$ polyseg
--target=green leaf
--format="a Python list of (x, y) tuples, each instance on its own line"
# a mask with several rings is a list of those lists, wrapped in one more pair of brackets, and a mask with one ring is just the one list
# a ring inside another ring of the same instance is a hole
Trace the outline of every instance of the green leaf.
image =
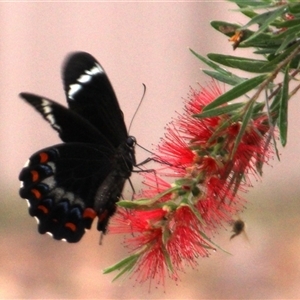
[(211, 26), (216, 30), (224, 34), (229, 37), (230, 37), (235, 34), (236, 30), (238, 30), (241, 26), (237, 24), (225, 22), (223, 21), (211, 21)]
[[(286, 37), (280, 46), (275, 53), (275, 55), (279, 54), (282, 51), (290, 44), (296, 40), (296, 36), (293, 34), (287, 36)], [(279, 60), (281, 61), (284, 59)], [(291, 46), (290, 48), (292, 48)]]
[(293, 27), (297, 25), (300, 25), (300, 19), (293, 19), (295, 20), (290, 20), (282, 22), (276, 25), (277, 28), (286, 28)]
[[(227, 251), (223, 249), (218, 245), (211, 240), (203, 231), (199, 231), (199, 234), (206, 240), (217, 248), (226, 253), (230, 255), (232, 254)], [(213, 250), (215, 250), (214, 248)]]
[[(279, 55), (275, 56), (271, 55), (270, 56), (268, 59), (271, 59), (267, 64), (266, 65), (266, 66), (275, 67), (291, 54), (297, 47), (299, 47), (300, 42), (297, 42), (288, 48)], [(273, 59), (270, 58), (273, 57), (275, 58), (271, 58)]]
[[(116, 203), (118, 206), (130, 209), (146, 209), (150, 207), (150, 205), (153, 209), (155, 203), (163, 197), (179, 190), (181, 188), (178, 186), (174, 186), (170, 188), (169, 188), (164, 191), (160, 193), (155, 195), (155, 197), (151, 198), (144, 198), (132, 200), (123, 200)], [(157, 207), (160, 207), (159, 203), (158, 205), (157, 203)]]
[(260, 49), (253, 52), (253, 53), (258, 54), (274, 54), (278, 48), (277, 45), (276, 47), (268, 48)]
[(223, 68), (222, 68), (217, 64), (206, 58), (197, 53), (191, 49), (190, 50), (196, 57), (215, 70), (216, 72), (211, 71), (207, 70), (203, 70), (203, 72), (216, 79), (223, 82), (227, 83), (231, 85), (234, 85), (241, 82), (246, 79), (237, 76)]
[(275, 67), (273, 66), (267, 65), (268, 61), (263, 60), (259, 60), (246, 58), (234, 56), (217, 54), (215, 53), (210, 53), (206, 56), (211, 60), (229, 67), (235, 68), (249, 72), (260, 73), (264, 73), (273, 71)]
[(266, 79), (268, 78), (268, 74), (263, 74), (265, 75), (260, 75), (256, 77), (250, 79), (238, 85), (237, 85), (227, 92), (220, 96), (211, 103), (206, 106), (203, 110), (203, 112), (210, 110), (237, 98), (245, 94), (256, 87), (260, 84)]
[[(279, 40), (273, 39), (273, 34), (269, 33), (261, 33), (256, 36), (256, 37), (249, 39), (247, 39), (247, 35), (244, 34), (245, 39), (240, 43), (239, 47), (246, 47), (265, 48), (270, 48), (277, 47), (281, 44), (281, 40)], [(249, 37), (253, 35), (254, 35), (254, 31), (252, 35), (248, 34)]]
[(223, 106), (208, 110), (202, 113), (193, 115), (193, 117), (200, 118), (198, 119), (204, 118), (213, 117), (229, 113), (232, 113), (246, 104), (244, 103), (234, 103), (236, 104), (232, 104), (225, 106)]
[(173, 272), (173, 267), (172, 265), (170, 256), (167, 250), (164, 245), (164, 243), (161, 248), (165, 259), (166, 265), (169, 271)]
[(234, 86), (248, 79), (245, 78), (242, 78), (237, 76), (230, 72), (226, 72), (228, 73), (228, 75), (222, 74), (216, 71), (206, 70), (202, 70), (203, 72), (204, 73), (218, 81), (226, 83), (226, 84)]
[(171, 233), (169, 228), (167, 227), (169, 226), (163, 226), (162, 229), (162, 239), (163, 245), (167, 245), (166, 244), (169, 240), (171, 236)]
[(240, 117), (240, 114), (234, 114), (233, 116), (228, 119), (219, 126), (217, 128), (213, 133), (211, 137), (209, 139), (207, 143), (211, 143), (219, 134), (221, 132), (234, 123), (239, 121)]
[(290, 69), (299, 69), (300, 67), (300, 55), (298, 55), (291, 61), (290, 65)]
[(248, 42), (252, 39), (253, 39), (268, 28), (271, 24), (274, 21), (280, 16), (287, 10), (287, 6), (283, 6), (273, 11), (260, 14), (254, 17), (245, 25), (241, 27), (241, 29), (245, 29), (250, 26), (254, 24), (260, 24), (259, 30), (255, 32), (252, 36), (248, 38)]
[(134, 254), (120, 261), (114, 265), (103, 270), (103, 274), (107, 274), (117, 270), (123, 270), (112, 280), (114, 281), (117, 279), (126, 272), (129, 272), (134, 266), (139, 258), (140, 254)]
[(245, 7), (241, 4), (238, 4), (238, 5), (241, 9), (238, 10), (240, 11), (246, 16), (250, 18), (252, 18), (256, 16), (258, 14), (254, 12), (253, 9), (249, 8), (250, 7)]
[[(270, 126), (269, 132), (269, 136), (264, 146), (264, 149), (267, 149), (268, 145), (271, 140), (273, 141), (273, 147), (274, 145), (276, 155), (279, 161), (280, 161), (280, 159), (279, 152), (277, 147), (277, 143), (275, 139), (274, 132), (275, 126), (277, 119), (278, 115), (277, 110), (275, 114), (274, 115), (271, 111), (271, 107), (270, 107), (268, 102), (268, 98), (265, 99), (266, 107), (268, 109), (266, 109), (268, 117), (269, 126)], [(279, 90), (278, 93), (276, 95), (274, 100), (273, 101), (272, 106), (274, 103), (274, 101), (277, 101), (276, 98), (280, 99), (280, 95)], [(262, 152), (265, 153), (265, 151)], [(278, 102), (279, 104), (279, 99)]]
[(252, 7), (256, 9), (265, 8), (270, 7), (270, 4), (273, 2), (270, 0), (266, 1), (256, 0), (228, 0), (235, 3), (242, 8), (240, 11), (243, 11), (243, 8), (248, 9), (249, 9)]
[(243, 118), (241, 127), (235, 140), (235, 142), (232, 153), (231, 154), (231, 159), (232, 159), (242, 138), (244, 134), (248, 124), (252, 117), (255, 101), (251, 100), (250, 101), (248, 107), (245, 107), (246, 111)]
[(289, 67), (286, 67), (283, 83), (281, 97), (280, 101), (278, 125), (280, 133), (280, 138), (282, 146), (285, 146), (287, 142), (287, 138), (288, 118), (288, 103), (289, 93), (288, 89), (289, 85)]
[(289, 10), (292, 14), (296, 14), (300, 13), (300, 4), (296, 2), (297, 3), (291, 3), (287, 6), (289, 6)]
[(151, 199), (145, 198), (146, 199), (130, 200), (123, 200), (116, 203), (118, 206), (129, 209), (136, 209), (146, 207), (148, 207), (153, 204), (156, 200), (155, 198), (155, 201), (152, 197)]
[(272, 119), (272, 124), (275, 124), (275, 122), (279, 115), (280, 100), (281, 98), (282, 90), (281, 92), (282, 87), (280, 87), (280, 91), (279, 89), (271, 104), (269, 110), (270, 108), (270, 112), (269, 114)]
[(206, 223), (204, 219), (202, 217), (199, 211), (195, 208), (193, 204), (190, 204), (182, 202), (180, 205), (180, 207), (188, 207), (193, 213), (198, 220), (202, 225), (206, 225)]
[(253, 115), (256, 115), (262, 112), (263, 108), (265, 107), (265, 103), (262, 102), (258, 103), (260, 102), (256, 102), (254, 106), (253, 113)]
[(291, 27), (279, 34), (275, 35), (273, 35), (272, 39), (275, 40), (281, 39), (285, 39), (287, 36), (292, 35), (296, 35), (294, 36), (299, 37), (300, 33), (300, 25), (295, 26)]
[(221, 74), (227, 75), (229, 72), (222, 68), (221, 67), (210, 60), (202, 56), (191, 49), (189, 50), (199, 59), (212, 68), (217, 71)]

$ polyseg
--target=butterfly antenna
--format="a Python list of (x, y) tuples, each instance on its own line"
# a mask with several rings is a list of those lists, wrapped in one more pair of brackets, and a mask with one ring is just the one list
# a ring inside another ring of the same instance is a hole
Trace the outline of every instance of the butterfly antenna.
[(145, 151), (151, 154), (151, 155), (155, 155), (155, 153), (151, 151), (137, 143), (136, 144), (136, 145)]
[[(143, 161), (135, 165), (135, 167), (138, 167), (146, 164), (151, 161), (153, 161), (162, 164), (170, 166), (173, 166), (173, 164), (169, 162), (164, 160), (157, 155), (153, 152), (144, 147), (137, 143), (136, 145), (145, 151), (149, 153), (155, 157), (149, 157), (147, 158)], [(183, 169), (185, 168), (183, 167), (182, 167)]]
[(146, 86), (143, 82), (142, 84), (144, 88), (143, 94), (140, 101), (134, 114), (131, 120), (128, 131), (129, 133), (134, 119), (140, 107), (146, 93)]

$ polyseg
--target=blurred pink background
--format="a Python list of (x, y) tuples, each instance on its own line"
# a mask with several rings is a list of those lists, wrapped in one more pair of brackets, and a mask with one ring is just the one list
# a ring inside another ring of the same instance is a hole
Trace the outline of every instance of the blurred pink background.
[[(300, 298), (300, 192), (299, 95), (290, 101), (289, 138), (287, 147), (281, 150), (281, 162), (274, 160), (271, 166), (265, 166), (263, 182), (258, 182), (253, 178), (254, 188), (245, 195), (248, 200), (247, 210), (240, 216), (247, 224), (248, 241), (242, 235), (229, 241), (231, 227), (226, 227), (214, 240), (233, 255), (228, 255), (219, 251), (213, 253), (209, 259), (199, 259), (198, 270), (187, 269), (180, 282), (167, 281), (165, 288), (152, 286), (150, 294), (148, 284), (141, 285), (131, 280), (110, 283), (115, 274), (103, 275), (102, 270), (126, 256), (126, 250), (121, 247), (122, 237), (113, 235), (104, 236), (103, 246), (98, 246), (99, 234), (94, 227), (78, 244), (66, 244), (38, 234), (35, 220), (28, 215), (26, 202), (18, 196), (19, 184), (18, 175), (25, 162), (32, 153), (42, 148), (60, 142), (56, 132), (31, 108), (18, 97), (19, 92), (26, 91), (43, 95), (65, 104), (65, 99), (60, 77), (61, 65), (66, 53), (77, 50), (84, 50), (95, 56), (104, 67), (113, 85), (128, 125), (143, 94), (142, 82), (147, 86), (146, 97), (134, 120), (130, 134), (135, 136), (140, 144), (149, 149), (157, 142), (164, 132), (164, 126), (182, 107), (182, 98), (186, 97), (190, 86), (197, 87), (197, 82), (204, 84), (210, 80), (199, 71), (204, 65), (189, 52), (188, 47), (204, 55), (210, 52), (220, 52), (235, 55), (248, 55), (244, 50), (232, 51), (232, 47), (225, 37), (213, 30), (208, 23), (212, 20), (225, 20), (231, 22), (242, 22), (239, 14), (233, 11), (234, 5), (223, 1), (199, 2), (26, 2), (0, 3), (0, 71), (0, 100), (1, 122), (0, 183), (1, 197), (0, 298), (88, 298), (111, 299), (149, 299), (168, 298), (172, 299), (233, 298)], [(140, 161), (149, 155), (138, 147), (136, 160)], [(138, 178), (133, 181), (136, 188), (140, 187)]]

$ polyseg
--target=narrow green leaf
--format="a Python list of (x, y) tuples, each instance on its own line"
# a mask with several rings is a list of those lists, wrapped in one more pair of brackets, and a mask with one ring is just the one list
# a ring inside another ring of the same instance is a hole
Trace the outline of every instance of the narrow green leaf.
[(122, 269), (124, 270), (122, 270), (117, 274), (118, 275), (114, 277), (112, 281), (113, 282), (117, 280), (119, 278), (124, 274), (128, 272), (128, 273), (132, 271), (134, 267), (136, 262), (132, 261), (133, 262), (127, 263), (129, 264)]
[(214, 131), (212, 135), (209, 139), (207, 143), (214, 141), (215, 137), (217, 137), (219, 134), (221, 132), (234, 123), (239, 121), (240, 117), (240, 115), (238, 114), (234, 114), (233, 116), (228, 119), (224, 122), (223, 122), (221, 126), (218, 126), (216, 130)]
[(241, 4), (239, 4), (237, 5), (241, 8), (238, 11), (242, 12), (244, 15), (250, 18), (252, 18), (256, 16), (258, 14), (254, 12), (253, 9), (250, 8)]
[(292, 14), (296, 14), (300, 13), (300, 4), (295, 1), (297, 3), (290, 3), (289, 6), (289, 10)]
[[(266, 65), (268, 68), (268, 66), (273, 67), (277, 66), (277, 65), (290, 55), (297, 47), (299, 47), (300, 42), (297, 42), (288, 48), (280, 54), (271, 59)], [(268, 58), (269, 60), (272, 55), (269, 55), (271, 56)]]
[(245, 29), (250, 26), (254, 24), (260, 24), (260, 26), (259, 30), (255, 32), (252, 36), (247, 39), (248, 43), (251, 39), (253, 39), (268, 28), (268, 26), (270, 26), (272, 22), (284, 13), (287, 9), (286, 5), (281, 7), (271, 12), (260, 14), (251, 19), (248, 23), (241, 28), (241, 29)]
[(203, 118), (212, 117), (229, 113), (233, 113), (236, 110), (244, 106), (246, 104), (244, 103), (236, 103), (225, 106), (223, 106), (208, 110), (202, 113), (193, 115), (193, 117), (199, 118), (199, 119)]
[(164, 191), (160, 193), (155, 195), (155, 197), (151, 198), (144, 198), (132, 200), (123, 200), (116, 203), (118, 206), (130, 209), (146, 209), (150, 207), (151, 205), (153, 209), (155, 203), (163, 197), (179, 190), (181, 188), (178, 186), (174, 186), (170, 188), (169, 188)]
[(221, 74), (227, 75), (229, 72), (222, 68), (221, 67), (210, 60), (202, 56), (191, 49), (189, 50), (199, 59), (212, 68)]
[[(268, 140), (265, 144), (264, 149), (266, 150), (271, 140), (273, 141), (273, 147), (275, 148), (275, 152), (278, 159), (280, 162), (279, 150), (278, 152), (277, 144), (274, 133), (275, 125), (277, 121), (278, 114), (277, 112), (274, 114), (271, 113), (271, 108), (268, 101), (268, 100), (267, 96), (265, 100), (267, 114), (268, 116), (268, 122), (270, 127)], [(279, 91), (276, 95), (274, 100), (272, 104), (273, 104), (276, 99), (276, 98), (280, 98), (280, 94)], [(266, 151), (263, 151), (263, 153), (266, 153)]]
[(279, 34), (275, 35), (273, 35), (272, 39), (275, 40), (280, 40), (285, 39), (287, 36), (292, 35), (296, 35), (294, 36), (299, 37), (300, 33), (300, 25), (295, 26), (291, 27)]
[(182, 186), (192, 186), (194, 183), (195, 182), (194, 179), (190, 178), (181, 178), (177, 180), (175, 180), (175, 185)]
[(210, 25), (216, 30), (228, 36), (232, 36), (235, 32), (235, 31), (241, 27), (242, 26), (237, 24), (221, 21), (211, 21)]
[(274, 54), (276, 51), (278, 47), (276, 46), (277, 47), (268, 48), (260, 49), (253, 52), (253, 53), (258, 54)]
[[(277, 18), (276, 14), (274, 19), (274, 12), (277, 12), (275, 11), (267, 11), (267, 12), (255, 15), (256, 16), (252, 17), (250, 21), (245, 25), (241, 27), (241, 29), (245, 29), (249, 27), (254, 24), (257, 24), (261, 26), (261, 25), (266, 23), (267, 25), (264, 29), (268, 28), (267, 27), (270, 23), (267, 23), (267, 22), (270, 18), (271, 16), (271, 20), (273, 20)], [(282, 14), (281, 12), (280, 16)]]
[[(286, 36), (286, 37), (280, 46), (275, 53), (276, 56), (278, 54), (282, 51), (288, 47), (288, 45), (295, 41), (296, 39), (296, 38), (295, 34), (293, 34)], [(284, 59), (280, 60), (281, 61)]]
[(280, 103), (278, 124), (280, 133), (280, 138), (282, 146), (285, 146), (287, 142), (287, 138), (288, 118), (288, 103), (289, 93), (288, 89), (289, 77), (289, 67), (286, 67), (283, 83), (281, 96)]
[(241, 127), (235, 140), (235, 142), (232, 153), (231, 154), (231, 159), (232, 159), (242, 138), (244, 134), (248, 124), (251, 119), (255, 102), (255, 101), (250, 100), (250, 104), (247, 108), (243, 118)]
[(265, 107), (265, 103), (263, 102), (256, 102), (254, 106), (253, 113), (253, 115), (256, 115), (262, 112), (263, 108)]
[(204, 73), (218, 81), (226, 83), (226, 84), (234, 86), (246, 80), (246, 78), (242, 78), (237, 76), (230, 72), (226, 72), (228, 73), (228, 75), (222, 74), (216, 71), (206, 70), (202, 70), (203, 72)]
[(116, 270), (122, 269), (133, 262), (134, 262), (135, 264), (138, 259), (140, 254), (134, 254), (120, 261), (114, 265), (103, 270), (103, 274), (107, 274), (112, 272)]
[(279, 150), (278, 149), (276, 140), (274, 134), (272, 134), (273, 147), (275, 148), (275, 151), (278, 161), (280, 161), (280, 157)]
[(294, 20), (290, 20), (282, 22), (276, 25), (277, 28), (287, 28), (292, 27), (298, 25), (300, 25), (300, 19), (292, 19)]
[(282, 91), (281, 92), (282, 86), (279, 91), (277, 93), (272, 102), (270, 106), (270, 112), (269, 114), (272, 119), (272, 123), (274, 124), (275, 120), (278, 118), (279, 114), (280, 101), (281, 97)]
[(299, 54), (294, 58), (293, 59), (290, 64), (290, 69), (299, 69), (300, 67), (300, 56)]
[(169, 271), (173, 272), (173, 268), (170, 256), (167, 250), (164, 245), (163, 243), (162, 247), (162, 251), (165, 259), (166, 265)]
[[(226, 253), (230, 255), (232, 254), (227, 251), (223, 249), (218, 245), (211, 240), (203, 231), (199, 231), (199, 234), (206, 240), (217, 248)], [(215, 250), (214, 248), (213, 250)]]
[(169, 230), (168, 226), (163, 226), (162, 229), (162, 239), (163, 245), (166, 245), (167, 241), (168, 242), (171, 235), (170, 228)]
[(265, 75), (260, 75), (256, 77), (250, 79), (238, 85), (237, 85), (227, 92), (220, 96), (211, 103), (206, 106), (203, 110), (203, 112), (217, 107), (228, 102), (237, 98), (245, 94), (256, 87), (264, 81), (268, 76), (267, 74), (263, 74)]
[(268, 61), (263, 60), (259, 60), (246, 58), (234, 56), (217, 54), (215, 53), (210, 53), (206, 56), (211, 60), (226, 66), (233, 68), (235, 68), (249, 72), (259, 73), (263, 73), (270, 72), (274, 70), (274, 66), (267, 65)]
[(269, 1), (253, 0), (230, 0), (228, 1), (236, 3), (239, 7), (241, 7), (240, 11), (243, 11), (243, 9), (247, 9), (250, 10), (251, 8), (258, 9), (265, 8), (269, 8), (271, 3), (273, 3), (273, 1), (267, 0)]
[(145, 198), (146, 199), (130, 200), (123, 200), (116, 203), (119, 206), (125, 208), (132, 209), (136, 209), (144, 207), (148, 207), (155, 202), (151, 197), (151, 199)]
[(198, 210), (195, 208), (193, 204), (183, 203), (183, 201), (180, 205), (180, 207), (184, 207), (183, 206), (187, 207), (193, 212), (195, 216), (202, 225), (206, 225), (205, 221), (202, 217)]
[(278, 40), (273, 38), (274, 34), (268, 33), (261, 33), (257, 35), (252, 39), (253, 38), (250, 39), (254, 33), (254, 31), (252, 35), (248, 34), (249, 38), (248, 39), (246, 34), (245, 36), (244, 34), (245, 38), (240, 44), (239, 47), (248, 47), (263, 48), (267, 48), (278, 47), (281, 43), (281, 39)]

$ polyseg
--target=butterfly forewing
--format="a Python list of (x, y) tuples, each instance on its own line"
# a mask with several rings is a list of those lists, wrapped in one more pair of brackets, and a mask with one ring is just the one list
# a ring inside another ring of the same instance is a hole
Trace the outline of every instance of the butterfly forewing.
[(75, 53), (67, 58), (63, 72), (63, 80), (65, 92), (70, 109), (75, 111), (94, 125), (99, 131), (103, 133), (112, 144), (117, 148), (127, 137), (127, 132), (123, 116), (113, 89), (106, 74), (101, 66), (90, 54), (79, 52), (80, 53)]
[(22, 170), (19, 176), (21, 183), (20, 196), (28, 200), (30, 215), (36, 217), (39, 222), (38, 229), (41, 234), (48, 232), (56, 239), (64, 239), (70, 242), (78, 242), (84, 234), (85, 230), (90, 228), (94, 218), (98, 217), (97, 229), (105, 233), (110, 216), (115, 212), (115, 204), (121, 195), (126, 180), (130, 177), (135, 160), (134, 148), (136, 139), (128, 137), (122, 113), (111, 85), (100, 64), (90, 55), (80, 51), (69, 56), (64, 66), (63, 73), (63, 78), (69, 109), (47, 98), (27, 93), (21, 93), (21, 97), (31, 104), (58, 133), (60, 137), (65, 143), (40, 150), (31, 156), (27, 164)]
[(49, 122), (53, 129), (57, 131), (62, 141), (67, 142), (72, 142), (95, 143), (100, 144), (104, 147), (111, 148), (114, 152), (113, 147), (103, 134), (86, 119), (74, 112), (54, 101), (43, 97), (28, 93), (21, 93), (20, 96), (27, 102), (31, 105), (42, 115), (45, 120)]

